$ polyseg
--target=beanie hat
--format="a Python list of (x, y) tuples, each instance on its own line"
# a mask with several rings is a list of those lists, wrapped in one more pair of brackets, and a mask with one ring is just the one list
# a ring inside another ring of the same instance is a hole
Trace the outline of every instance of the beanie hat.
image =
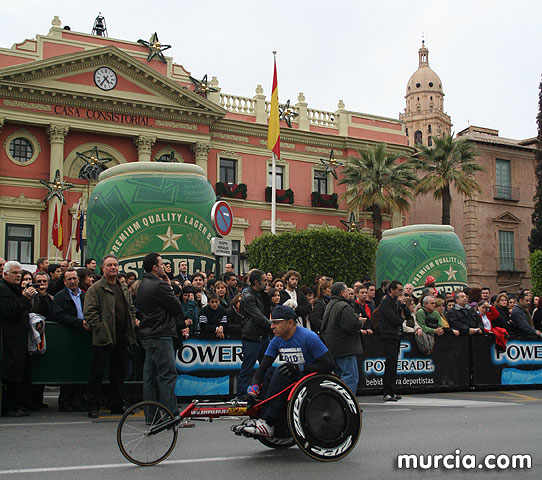
[(435, 278), (429, 275), (429, 276), (426, 277), (425, 285), (430, 285), (430, 284), (435, 282), (436, 280)]
[(294, 320), (298, 317), (294, 310), (290, 307), (283, 305), (278, 305), (273, 308), (273, 309), (271, 317), (273, 319), (286, 319), (286, 320), (290, 319)]

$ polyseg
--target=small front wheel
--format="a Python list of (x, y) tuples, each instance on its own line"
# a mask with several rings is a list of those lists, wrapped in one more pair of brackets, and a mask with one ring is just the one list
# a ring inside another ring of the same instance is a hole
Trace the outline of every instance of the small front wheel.
[(151, 466), (159, 463), (168, 457), (175, 447), (177, 439), (179, 422), (175, 422), (172, 413), (160, 403), (152, 401), (144, 401), (131, 406), (124, 414), (117, 428), (117, 442), (123, 456), (132, 463), (142, 466)]

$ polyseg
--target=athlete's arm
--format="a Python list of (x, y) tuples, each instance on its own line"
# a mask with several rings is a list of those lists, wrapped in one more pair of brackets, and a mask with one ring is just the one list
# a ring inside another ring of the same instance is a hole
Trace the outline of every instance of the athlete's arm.
[(274, 361), (274, 357), (267, 355), (265, 355), (260, 363), (259, 367), (255, 373), (252, 380), (252, 384), (261, 385), (266, 372), (268, 368), (272, 365)]
[(331, 373), (335, 367), (335, 364), (333, 358), (328, 351), (321, 356), (314, 361), (311, 365), (304, 368), (303, 374), (306, 375), (314, 372), (323, 373)]

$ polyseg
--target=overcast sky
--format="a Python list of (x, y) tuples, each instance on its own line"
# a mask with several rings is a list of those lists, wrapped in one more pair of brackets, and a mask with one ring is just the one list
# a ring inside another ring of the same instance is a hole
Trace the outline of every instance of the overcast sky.
[(279, 99), (282, 104), (289, 98), (295, 105), (299, 92), (303, 91), (310, 108), (334, 111), (340, 98), (349, 110), (396, 118), (404, 109), (406, 83), (418, 66), (418, 51), (424, 33), (431, 67), (441, 77), (445, 94), (445, 111), (451, 116), (455, 133), (472, 124), (497, 129), (501, 136), (520, 139), (536, 136), (539, 85), (542, 71), (542, 2), (537, 0), (447, 1), (390, 0), (386, 2), (363, 0), (287, 0), (246, 0), (157, 1), (127, 0), (84, 2), (60, 0), (26, 0), (22, 2), (2, 2), (2, 27), (0, 31), (0, 47), (9, 48), (16, 42), (48, 32), (54, 14), (73, 30), (89, 33), (99, 11), (105, 16), (110, 37), (129, 40), (146, 39), (156, 30), (161, 42), (174, 46), (166, 52), (196, 77), (217, 75), (223, 92), (252, 97), (257, 84), (261, 84), (269, 99), (272, 77), (272, 50), (277, 50)]

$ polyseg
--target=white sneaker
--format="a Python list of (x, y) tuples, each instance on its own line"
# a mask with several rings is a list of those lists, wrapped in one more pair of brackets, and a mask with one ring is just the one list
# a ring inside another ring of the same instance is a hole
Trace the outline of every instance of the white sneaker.
[(252, 422), (242, 427), (241, 431), (248, 434), (258, 436), (273, 437), (274, 433), (274, 427), (267, 424), (265, 420), (261, 419), (256, 419)]

